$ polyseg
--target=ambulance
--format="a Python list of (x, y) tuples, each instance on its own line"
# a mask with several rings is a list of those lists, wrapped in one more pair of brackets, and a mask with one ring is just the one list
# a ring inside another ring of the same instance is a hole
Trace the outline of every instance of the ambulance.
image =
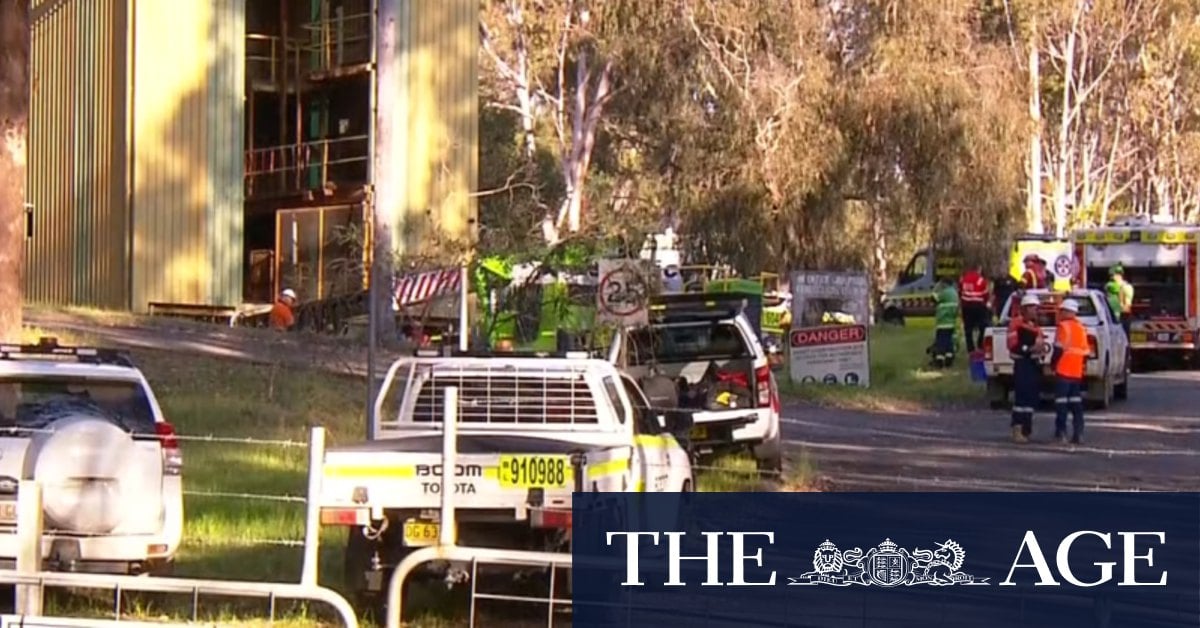
[(1154, 221), (1142, 215), (1117, 220), (1105, 227), (1075, 230), (1071, 238), (1076, 265), (1076, 285), (1103, 290), (1110, 277), (1110, 269), (1119, 264), (1123, 269), (1125, 278), (1134, 288), (1129, 341), (1135, 364), (1144, 364), (1149, 358), (1191, 361), (1197, 347), (1196, 339), (1200, 322), (1200, 290), (1198, 286), (1198, 269), (1200, 265), (1200, 226)]
[(1016, 282), (1020, 282), (1025, 272), (1024, 258), (1033, 253), (1047, 262), (1047, 279), (1051, 281), (1050, 288), (1060, 292), (1071, 291), (1072, 280), (1076, 273), (1072, 259), (1072, 250), (1070, 241), (1065, 238), (1058, 238), (1053, 235), (1029, 234), (1021, 234), (1013, 237), (1009, 258), (1009, 276)]

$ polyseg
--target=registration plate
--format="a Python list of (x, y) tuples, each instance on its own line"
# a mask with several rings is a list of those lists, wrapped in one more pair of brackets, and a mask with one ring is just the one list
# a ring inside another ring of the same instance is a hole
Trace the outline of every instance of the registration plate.
[(703, 441), (708, 439), (708, 431), (706, 427), (702, 426), (692, 428), (689, 435), (691, 440)]
[(435, 545), (439, 539), (440, 533), (440, 524), (436, 522), (422, 521), (421, 520), (409, 519), (404, 522), (403, 527), (403, 545), (410, 547), (419, 547)]
[(567, 488), (571, 469), (568, 457), (561, 455), (506, 455), (500, 457), (499, 479), (502, 486), (525, 488)]
[(1157, 336), (1157, 342), (1167, 343), (1172, 341), (1172, 335), (1169, 333), (1158, 333)]
[(17, 522), (17, 503), (14, 501), (0, 501), (0, 524), (11, 524)]

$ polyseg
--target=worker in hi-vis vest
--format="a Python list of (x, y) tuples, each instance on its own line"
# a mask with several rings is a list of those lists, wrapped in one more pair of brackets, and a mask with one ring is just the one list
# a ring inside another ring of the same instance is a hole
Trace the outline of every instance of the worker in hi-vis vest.
[(1067, 298), (1059, 308), (1060, 320), (1057, 324), (1052, 362), (1056, 378), (1055, 393), (1056, 421), (1056, 439), (1062, 443), (1067, 443), (1067, 417), (1069, 412), (1073, 419), (1071, 443), (1081, 444), (1084, 427), (1083, 401), (1082, 394), (1086, 361), (1091, 353), (1086, 330), (1077, 317), (1079, 307), (1076, 301)]

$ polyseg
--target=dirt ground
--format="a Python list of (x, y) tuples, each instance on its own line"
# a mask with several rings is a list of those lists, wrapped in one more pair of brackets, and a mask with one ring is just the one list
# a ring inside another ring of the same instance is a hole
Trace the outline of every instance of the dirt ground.
[(1130, 400), (1116, 403), (1108, 412), (1089, 411), (1082, 446), (1063, 446), (1051, 442), (1054, 429), (1053, 407), (1046, 406), (1035, 416), (1033, 443), (1019, 446), (1010, 442), (1008, 413), (989, 410), (919, 414), (872, 414), (793, 404), (785, 407), (783, 431), (794, 458), (804, 452), (835, 491), (1081, 491), (1106, 490), (1193, 491), (1200, 487), (1200, 404), (1195, 393), (1200, 385), (1200, 372), (1175, 371), (1136, 375), (1130, 385)]

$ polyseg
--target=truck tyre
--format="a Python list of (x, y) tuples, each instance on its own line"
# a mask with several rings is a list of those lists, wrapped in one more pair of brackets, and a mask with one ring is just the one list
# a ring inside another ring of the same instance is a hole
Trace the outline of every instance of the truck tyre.
[(782, 473), (783, 465), (782, 436), (780, 432), (773, 437), (765, 441), (754, 449), (757, 469), (761, 472), (776, 474)]
[[(381, 545), (364, 537), (359, 527), (350, 527), (343, 562), (343, 581), (346, 588), (351, 594), (354, 605), (363, 615), (381, 622), (385, 618), (384, 609), (384, 593), (374, 592), (368, 590), (364, 574), (369, 570), (373, 554), (377, 549), (382, 550)], [(385, 583), (390, 577), (390, 572), (385, 571)]]
[(1099, 385), (1099, 396), (1092, 399), (1092, 403), (1096, 409), (1105, 410), (1111, 406), (1114, 395), (1114, 384), (1113, 377), (1106, 377), (1097, 381), (1093, 379), (1093, 383)]
[(1122, 382), (1113, 386), (1113, 395), (1116, 400), (1128, 400), (1128, 388), (1130, 376), (1130, 367), (1128, 361), (1126, 361)]
[(996, 378), (989, 378), (987, 382), (987, 394), (990, 408), (996, 410), (1004, 409), (1007, 406), (1009, 391), (1007, 386)]
[(905, 319), (901, 310), (893, 306), (887, 306), (883, 313), (883, 322), (886, 323), (901, 326), (905, 326)]

